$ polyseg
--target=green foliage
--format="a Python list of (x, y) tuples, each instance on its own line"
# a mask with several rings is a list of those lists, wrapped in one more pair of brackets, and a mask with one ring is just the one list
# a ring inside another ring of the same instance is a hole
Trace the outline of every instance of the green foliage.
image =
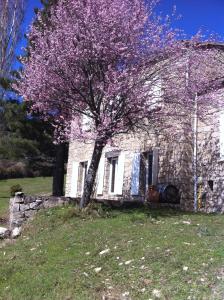
[[(35, 115), (30, 116), (28, 113), (29, 108), (28, 108), (26, 103), (21, 102), (14, 100), (0, 101), (0, 160), (19, 161), (27, 166), (27, 169), (24, 176), (35, 175), (51, 175), (55, 156), (55, 146), (53, 143), (53, 130), (52, 126), (45, 122)], [(3, 178), (10, 177), (6, 169)], [(4, 170), (1, 170), (1, 174)]]
[(0, 162), (0, 179), (13, 178), (21, 178), (31, 176), (32, 174), (29, 170), (28, 166), (23, 162), (14, 161), (2, 160)]
[(10, 194), (11, 196), (15, 196), (15, 193), (18, 192), (22, 192), (23, 189), (22, 188), (20, 184), (17, 184), (10, 187)]
[[(5, 168), (0, 165), (0, 178), (9, 178), (29, 176), (50, 176), (53, 172), (53, 165), (55, 161), (55, 154), (56, 148), (53, 142), (53, 129), (50, 123), (43, 121), (37, 113), (30, 115), (27, 103), (23, 103), (12, 87), (12, 83), (19, 79), (20, 75), (18, 71), (15, 70), (11, 72), (10, 80), (1, 76), (0, 81), (0, 92), (5, 91), (0, 94), (0, 160), (6, 160), (13, 164), (9, 167)], [(40, 12), (45, 25), (48, 26), (48, 22), (47, 22), (51, 6), (57, 2), (56, 0), (42, 0), (43, 8)], [(17, 163), (18, 161), (25, 166), (25, 170), (19, 170)], [(29, 51), (27, 47), (27, 52), (25, 56), (29, 56)], [(40, 22), (36, 21), (36, 25), (41, 26)], [(36, 13), (39, 12), (37, 8)]]

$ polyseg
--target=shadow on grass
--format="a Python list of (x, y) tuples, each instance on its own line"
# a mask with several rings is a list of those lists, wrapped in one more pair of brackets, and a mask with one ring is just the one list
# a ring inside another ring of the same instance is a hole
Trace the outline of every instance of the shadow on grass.
[(104, 204), (101, 204), (103, 208), (104, 209), (108, 211), (109, 215), (111, 215), (111, 217), (115, 217), (120, 214), (126, 214), (133, 215), (140, 214), (144, 215), (149, 218), (154, 219), (172, 218), (184, 216), (189, 216), (189, 217), (197, 215), (198, 216), (202, 216), (205, 218), (209, 218), (213, 215), (217, 215), (218, 214), (209, 214), (202, 212), (196, 212), (183, 211), (178, 208), (162, 207), (157, 208), (159, 207), (153, 208), (155, 207), (149, 207), (149, 206), (142, 203), (126, 203), (119, 207), (115, 207)]
[[(141, 220), (147, 218), (153, 219), (157, 219), (179, 217), (183, 215), (192, 215), (195, 213), (181, 211), (180, 209), (170, 208), (152, 208), (142, 203), (124, 203), (118, 207), (116, 203), (107, 203), (91, 202), (85, 209), (79, 210), (77, 203), (75, 206), (76, 213), (78, 208), (80, 216), (86, 215), (93, 216), (99, 215), (97, 216), (104, 218), (114, 218), (118, 217), (122, 214), (133, 216), (133, 220), (137, 220), (137, 219)], [(75, 213), (76, 217), (78, 215)]]

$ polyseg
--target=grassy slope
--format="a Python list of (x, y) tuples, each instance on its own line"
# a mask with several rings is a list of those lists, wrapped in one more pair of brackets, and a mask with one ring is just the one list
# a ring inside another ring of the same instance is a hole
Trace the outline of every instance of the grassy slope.
[(23, 187), (23, 191), (27, 194), (33, 195), (36, 194), (48, 194), (51, 192), (52, 186), (52, 178), (50, 177), (40, 177), (38, 178), (25, 178), (4, 180), (0, 180), (0, 218), (5, 216), (8, 210), (10, 194), (10, 187), (14, 185), (19, 184)]
[[(141, 209), (125, 210), (114, 210), (109, 212), (110, 217), (106, 218), (100, 217), (78, 217), (74, 208), (68, 207), (42, 211), (25, 229), (22, 236), (13, 244), (0, 249), (0, 299), (66, 299), (85, 300), (100, 299), (104, 293), (121, 294), (128, 291), (133, 299), (155, 299), (155, 289), (161, 293), (160, 299), (205, 299), (223, 299), (224, 287), (224, 279), (219, 274), (224, 263), (224, 216), (175, 213), (171, 211), (150, 211)], [(109, 253), (100, 256), (99, 252), (107, 248), (111, 249)], [(97, 267), (103, 268), (98, 274), (93, 270)], [(124, 263), (131, 260), (130, 264)]]

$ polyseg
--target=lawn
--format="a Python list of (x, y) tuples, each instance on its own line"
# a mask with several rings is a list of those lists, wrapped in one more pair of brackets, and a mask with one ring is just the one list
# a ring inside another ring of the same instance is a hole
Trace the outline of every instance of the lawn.
[(180, 213), (170, 210), (153, 210), (138, 208), (113, 210), (105, 209), (100, 211), (100, 216), (96, 213), (80, 213), (76, 207), (63, 207), (40, 212), (35, 219), (26, 226), (21, 237), (16, 242), (7, 245), (0, 249), (0, 299), (66, 299), (83, 300), (102, 299), (103, 295), (114, 295), (115, 299), (147, 300), (152, 299), (203, 300), (220, 300), (224, 298), (224, 216)]
[(36, 195), (34, 194), (41, 195), (50, 194), (52, 189), (52, 178), (50, 177), (39, 177), (35, 178), (22, 178), (16, 179), (0, 180), (0, 218), (4, 218), (7, 216), (9, 205), (10, 191), (10, 187), (14, 185), (20, 184), (22, 186), (24, 193), (31, 195)]

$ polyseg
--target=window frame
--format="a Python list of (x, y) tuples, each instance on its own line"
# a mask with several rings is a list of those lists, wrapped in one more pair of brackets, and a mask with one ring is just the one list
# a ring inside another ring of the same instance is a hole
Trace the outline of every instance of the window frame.
[[(110, 157), (109, 160), (110, 173), (109, 178), (109, 193), (110, 195), (114, 195), (118, 192), (116, 192), (117, 181), (118, 165), (118, 156), (114, 156), (116, 157)], [(112, 182), (113, 170), (113, 166), (115, 166), (114, 174), (113, 191), (111, 190), (112, 188)], [(113, 165), (112, 161), (116, 163)]]
[(80, 173), (81, 177), (81, 194), (83, 194), (84, 188), (84, 184), (88, 169), (88, 161), (82, 161), (84, 162), (80, 162), (81, 170), (81, 175)]

